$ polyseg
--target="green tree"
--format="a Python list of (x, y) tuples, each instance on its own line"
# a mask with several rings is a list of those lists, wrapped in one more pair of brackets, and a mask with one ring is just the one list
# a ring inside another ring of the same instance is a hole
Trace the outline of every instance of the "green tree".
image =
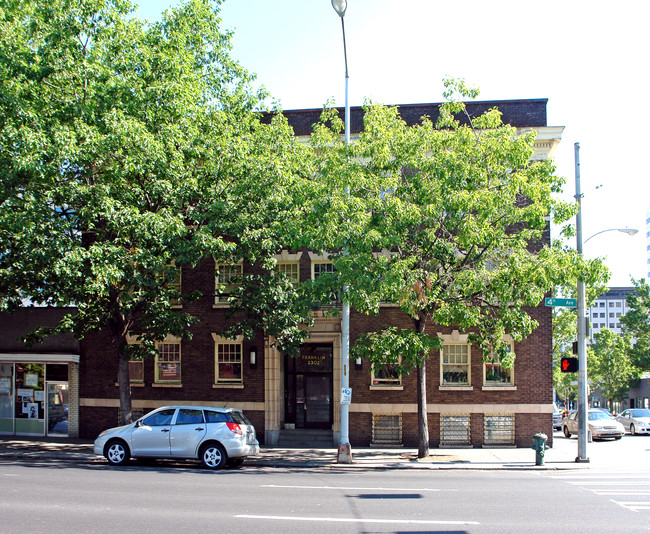
[[(65, 317), (57, 327), (36, 332), (30, 339), (68, 330), (80, 339), (93, 330), (107, 330), (114, 349), (123, 422), (131, 421), (128, 358), (149, 355), (167, 334), (185, 338), (195, 318), (171, 305), (198, 297), (194, 294), (183, 294), (177, 283), (179, 269), (193, 268), (200, 259), (212, 256), (218, 261), (272, 263), (272, 254), (283, 246), (282, 238), (297, 227), (286, 191), (294, 189), (293, 182), (306, 159), (281, 115), (264, 125), (256, 111), (263, 95), (251, 90), (252, 76), (229, 57), (230, 34), (220, 29), (219, 0), (191, 0), (165, 13), (161, 22), (148, 25), (135, 18), (129, 0), (50, 1), (6, 0), (0, 1), (0, 206), (0, 292), (2, 309), (14, 309), (27, 299), (36, 305), (76, 305), (76, 313)], [(247, 311), (279, 339), (292, 341), (304, 334), (291, 314), (275, 314), (273, 307)], [(141, 344), (128, 345), (128, 334), (137, 335)]]
[(594, 342), (589, 348), (588, 357), (588, 378), (591, 383), (591, 390), (599, 389), (605, 399), (611, 402), (623, 400), (629, 390), (631, 382), (640, 376), (639, 370), (633, 365), (630, 357), (631, 345), (629, 336), (616, 334), (608, 329), (604, 329), (594, 335)]
[(448, 81), (448, 102), (442, 106), (436, 126), (427, 118), (411, 128), (400, 119), (397, 108), (367, 106), (363, 132), (356, 143), (346, 147), (340, 137), (341, 126), (334, 115), (325, 113), (324, 122), (316, 128), (312, 140), (318, 154), (319, 178), (324, 190), (314, 211), (320, 219), (329, 221), (319, 236), (323, 249), (341, 250), (335, 263), (341, 283), (350, 287), (346, 297), (354, 309), (366, 313), (378, 313), (381, 301), (396, 304), (411, 319), (412, 329), (391, 327), (362, 336), (352, 348), (353, 357), (368, 357), (372, 365), (399, 364), (402, 372), (417, 368), (419, 457), (429, 455), (426, 395), (425, 361), (433, 349), (442, 347), (433, 325), (456, 325), (484, 355), (494, 353), (505, 367), (511, 366), (515, 356), (503, 339), (506, 332), (519, 342), (537, 326), (528, 312), (559, 284), (565, 285), (580, 272), (587, 271), (575, 253), (547, 245), (550, 214), (556, 224), (565, 222), (575, 213), (574, 208), (555, 199), (563, 184), (550, 162), (531, 162), (535, 132), (520, 134), (514, 128), (503, 124), (496, 108), (478, 117), (470, 118), (458, 98), (472, 98), (479, 94), (460, 83)]
[(643, 371), (650, 371), (650, 287), (645, 279), (636, 280), (632, 280), (635, 290), (631, 293), (627, 296), (627, 303), (630, 309), (625, 315), (620, 318), (625, 332), (631, 336), (633, 340), (633, 347), (631, 351), (631, 358), (634, 365), (638, 367)]

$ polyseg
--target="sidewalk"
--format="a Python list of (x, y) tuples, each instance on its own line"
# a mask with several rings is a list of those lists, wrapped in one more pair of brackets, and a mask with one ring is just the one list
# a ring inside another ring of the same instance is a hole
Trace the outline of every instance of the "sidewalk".
[[(262, 447), (259, 455), (246, 460), (245, 466), (286, 468), (401, 469), (420, 469), (535, 470), (583, 469), (592, 467), (604, 467), (593, 461), (588, 464), (575, 463), (577, 444), (576, 440), (554, 439), (554, 448), (546, 450), (544, 466), (535, 466), (535, 451), (528, 448), (486, 448), (430, 449), (430, 457), (426, 459), (417, 459), (417, 449), (406, 448), (402, 449), (352, 448), (352, 464), (340, 464), (336, 462), (337, 451), (335, 447), (324, 449), (290, 449)], [(34, 439), (12, 436), (0, 437), (0, 461), (11, 458), (44, 460), (49, 459), (73, 461), (84, 463), (93, 462), (104, 463), (105, 459), (93, 453), (92, 442), (67, 438), (38, 438)]]

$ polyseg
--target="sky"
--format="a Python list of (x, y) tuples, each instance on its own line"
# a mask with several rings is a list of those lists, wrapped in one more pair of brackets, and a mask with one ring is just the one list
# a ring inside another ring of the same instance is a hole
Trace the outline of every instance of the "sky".
[[(460, 78), (481, 90), (478, 100), (548, 98), (548, 126), (565, 126), (561, 142), (554, 156), (558, 174), (566, 179), (564, 199), (572, 200), (575, 194), (575, 143), (579, 143), (583, 234), (585, 242), (583, 253), (588, 258), (603, 257), (612, 274), (609, 286), (632, 286), (631, 279), (647, 278), (646, 210), (650, 207), (650, 171), (642, 162), (649, 147), (644, 132), (650, 123), (650, 101), (647, 96), (650, 71), (648, 67), (650, 4), (647, 0), (622, 0), (614, 3), (601, 0), (547, 0), (541, 3), (518, 0), (453, 0), (349, 0), (345, 20), (349, 76), (349, 105), (362, 105), (365, 99), (389, 105), (441, 102), (445, 76)], [(285, 110), (322, 107), (328, 99), (344, 105), (344, 62), (341, 23), (329, 0), (226, 0), (221, 7), (222, 28), (234, 31), (232, 56), (258, 77), (259, 84), (265, 86)], [(164, 10), (179, 3), (171, 0), (138, 0), (138, 16), (155, 22)], [(620, 228), (636, 228), (640, 232), (632, 237), (620, 232), (597, 232)]]

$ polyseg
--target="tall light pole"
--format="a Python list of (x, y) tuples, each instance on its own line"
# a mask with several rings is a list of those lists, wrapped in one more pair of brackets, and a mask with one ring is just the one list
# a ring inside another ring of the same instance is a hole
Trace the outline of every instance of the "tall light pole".
[[(586, 342), (587, 322), (585, 296), (585, 281), (579, 278), (577, 286), (577, 324), (578, 366), (578, 455), (574, 461), (581, 463), (588, 463), (589, 459), (587, 455), (588, 422), (588, 396)], [(583, 257), (583, 244), (587, 242), (594, 237), (605, 232), (616, 231), (632, 236), (638, 233), (638, 229), (622, 228), (613, 228), (600, 231), (590, 236), (583, 243), (582, 226), (582, 195), (580, 183), (579, 143), (575, 143), (575, 182), (576, 192), (575, 197), (578, 203), (578, 211), (576, 217), (576, 228), (577, 250), (579, 256)]]
[[(350, 308), (347, 299), (348, 286), (344, 286), (342, 294), (341, 345), (341, 391), (349, 389), (349, 348), (350, 326)], [(332, 6), (341, 19), (345, 67), (345, 144), (350, 145), (350, 113), (348, 91), (349, 77), (348, 70), (344, 20), (347, 4), (347, 0), (331, 0)], [(341, 402), (340, 439), (337, 456), (337, 463), (352, 463), (351, 447), (349, 440), (349, 404)], [(345, 191), (348, 196), (350, 187), (346, 185)]]
[[(585, 289), (585, 283), (580, 276), (577, 285), (577, 329), (578, 361), (578, 455), (574, 461), (584, 463), (590, 462), (587, 456), (587, 424), (588, 410), (587, 401), (588, 397), (587, 388), (586, 330)], [(578, 211), (576, 217), (576, 242), (578, 256), (583, 257), (582, 216), (582, 196), (580, 182), (579, 143), (574, 143), (575, 157), (575, 186), (576, 192), (575, 197), (578, 204)]]

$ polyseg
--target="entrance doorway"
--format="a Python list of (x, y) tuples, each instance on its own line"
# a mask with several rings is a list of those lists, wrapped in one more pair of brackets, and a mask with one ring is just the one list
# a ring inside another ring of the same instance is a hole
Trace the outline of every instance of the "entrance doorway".
[(333, 421), (333, 409), (332, 405), (333, 387), (332, 365), (333, 359), (333, 345), (309, 343), (301, 346), (301, 354), (296, 358), (285, 356), (285, 367), (286, 371), (285, 384), (285, 423), (295, 424), (295, 428), (318, 429), (331, 429)]
[(47, 436), (68, 436), (68, 383), (59, 383), (47, 382)]

